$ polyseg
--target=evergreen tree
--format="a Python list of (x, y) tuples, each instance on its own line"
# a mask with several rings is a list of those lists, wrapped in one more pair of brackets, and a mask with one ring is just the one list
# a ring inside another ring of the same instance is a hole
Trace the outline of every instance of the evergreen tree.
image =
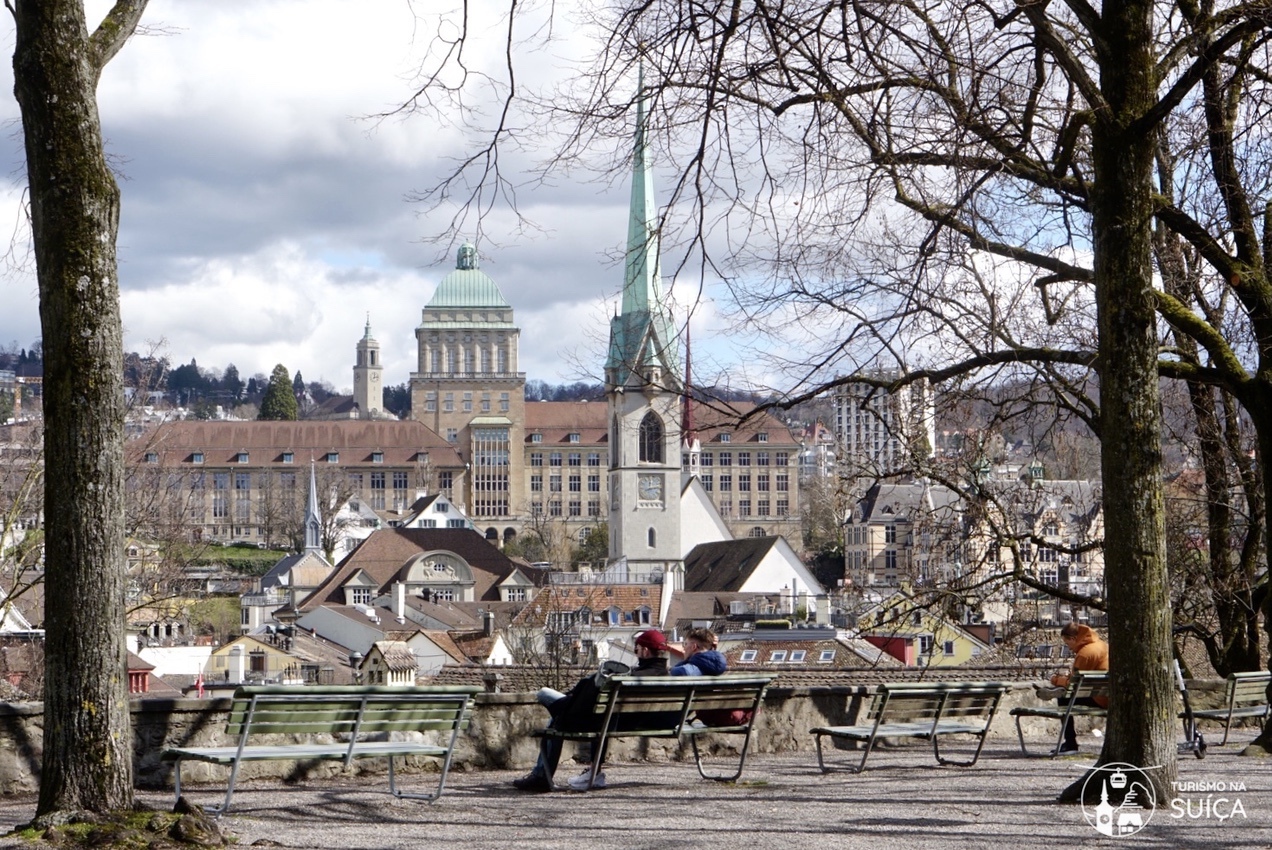
[(232, 363), (227, 366), (221, 382), (223, 390), (229, 393), (230, 397), (236, 401), (241, 398), (244, 385), (236, 366)]
[(292, 388), (292, 380), (285, 366), (278, 364), (273, 371), (260, 406), (259, 420), (286, 420), (293, 421), (298, 419), (299, 410)]

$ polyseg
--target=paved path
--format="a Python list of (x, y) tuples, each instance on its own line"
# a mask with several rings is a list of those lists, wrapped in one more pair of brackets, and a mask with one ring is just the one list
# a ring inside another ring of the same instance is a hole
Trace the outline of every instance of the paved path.
[[(1226, 792), (1184, 794), (1197, 814), (1210, 797), (1207, 817), (1174, 817), (1170, 805), (1160, 806), (1140, 834), (1116, 841), (1101, 837), (1085, 820), (1080, 807), (1054, 804), (1054, 796), (1092, 761), (1090, 756), (1055, 760), (1022, 758), (1015, 747), (990, 744), (975, 768), (938, 767), (921, 746), (887, 750), (872, 755), (866, 774), (819, 773), (813, 754), (761, 755), (750, 760), (743, 780), (735, 785), (700, 781), (691, 763), (612, 765), (607, 771), (610, 787), (590, 793), (523, 794), (511, 788), (512, 771), (454, 773), (443, 798), (434, 804), (395, 800), (383, 792), (384, 776), (354, 779), (351, 787), (328, 782), (304, 786), (248, 785), (235, 795), (235, 810), (223, 820), (243, 848), (262, 838), (287, 848), (332, 848), (336, 850), (388, 850), (517, 848), (537, 850), (614, 848), (618, 850), (797, 850), (957, 848), (992, 846), (1013, 850), (1130, 844), (1150, 848), (1272, 848), (1272, 761), (1238, 757), (1239, 746), (1213, 748), (1205, 760), (1180, 759), (1181, 781), (1225, 783)], [(0, 798), (0, 834), (32, 815), (33, 797)], [(161, 810), (171, 808), (171, 795), (141, 791), (140, 800)], [(206, 803), (218, 798), (211, 789), (196, 789), (191, 800)], [(1220, 820), (1214, 813), (1228, 814), (1238, 798), (1246, 815)], [(575, 768), (567, 761), (557, 778), (563, 782)], [(0, 838), (0, 847), (19, 846), (15, 841)]]

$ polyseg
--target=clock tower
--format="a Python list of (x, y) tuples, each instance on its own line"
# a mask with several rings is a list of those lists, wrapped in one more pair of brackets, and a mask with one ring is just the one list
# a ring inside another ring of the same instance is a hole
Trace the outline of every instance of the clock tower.
[(671, 573), (681, 568), (680, 509), (681, 478), (680, 433), (682, 387), (674, 326), (662, 294), (657, 216), (647, 150), (644, 99), (637, 106), (630, 213), (621, 312), (612, 318), (605, 374), (609, 421), (610, 465), (609, 523), (611, 555), (626, 558), (630, 573)]
[(354, 400), (359, 408), (359, 418), (364, 419), (382, 418), (383, 412), (383, 368), (380, 357), (380, 348), (378, 342), (372, 337), (368, 314), (364, 336), (356, 345), (356, 364), (354, 368)]

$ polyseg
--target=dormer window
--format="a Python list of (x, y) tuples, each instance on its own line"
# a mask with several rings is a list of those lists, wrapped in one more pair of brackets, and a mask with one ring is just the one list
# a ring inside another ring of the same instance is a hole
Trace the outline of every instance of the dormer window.
[(761, 443), (768, 443), (768, 432), (759, 432), (757, 435), (757, 441)]
[(242, 452), (237, 453), (236, 462), (240, 464), (247, 464), (249, 461), (249, 453), (245, 451), (240, 451)]
[(327, 452), (325, 458), (327, 463), (339, 463), (339, 452)]
[(282, 463), (287, 464), (292, 464), (294, 461), (294, 453), (289, 451), (282, 453), (281, 459)]
[(157, 452), (145, 452), (145, 463), (157, 463), (159, 459)]
[(569, 433), (568, 436), (568, 443), (580, 443), (580, 434), (576, 433)]
[(383, 463), (384, 457), (383, 452), (377, 452), (372, 453), (371, 457), (372, 463), (377, 464)]
[(719, 435), (719, 441), (722, 443), (729, 443), (731, 439), (731, 435), (727, 433), (723, 433)]
[(531, 434), (531, 443), (542, 443), (542, 434), (538, 433)]
[(191, 462), (195, 464), (204, 464), (204, 453), (200, 452), (194, 452), (191, 457)]

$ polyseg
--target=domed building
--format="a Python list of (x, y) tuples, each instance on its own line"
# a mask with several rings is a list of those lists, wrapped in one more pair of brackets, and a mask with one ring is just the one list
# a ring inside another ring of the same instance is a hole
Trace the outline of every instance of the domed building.
[[(514, 474), (525, 435), (525, 375), (518, 370), (519, 328), (515, 327), (512, 307), (493, 280), (479, 268), (478, 254), (473, 244), (465, 244), (458, 249), (456, 268), (444, 278), (423, 310), (422, 321), (416, 332), (419, 368), (410, 376), (412, 416), (454, 445), (470, 466), (463, 488), (468, 515), (506, 540), (515, 535), (514, 518), (525, 502), (523, 476)], [(439, 489), (450, 491), (445, 481)]]

